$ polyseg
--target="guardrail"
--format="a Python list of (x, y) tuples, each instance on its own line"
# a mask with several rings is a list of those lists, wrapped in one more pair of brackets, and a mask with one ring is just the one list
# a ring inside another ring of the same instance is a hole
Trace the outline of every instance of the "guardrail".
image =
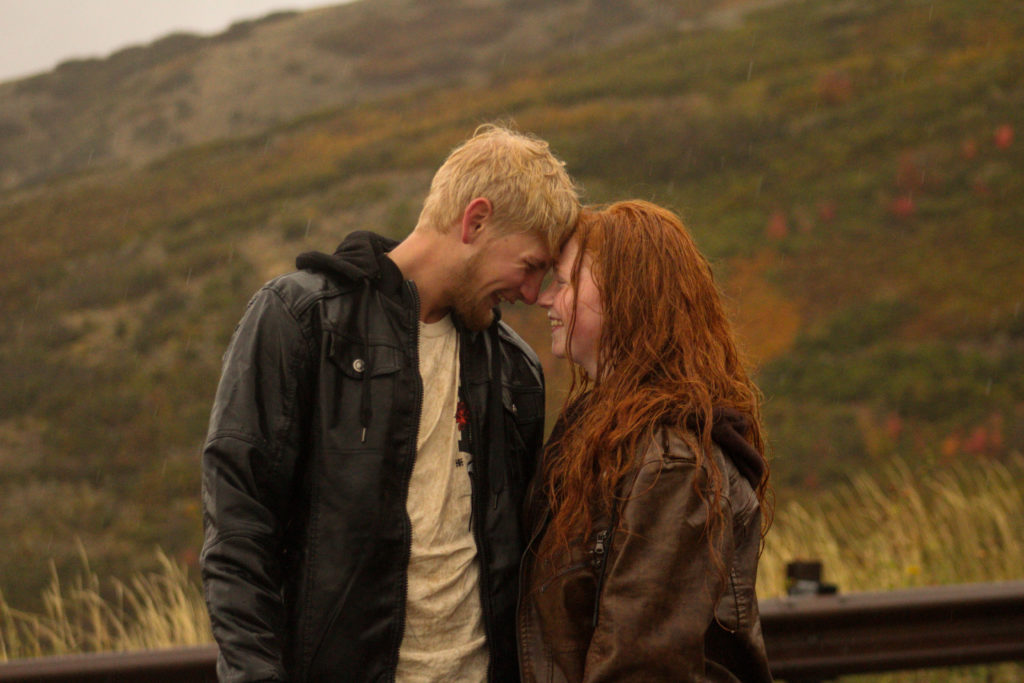
[(790, 681), (820, 680), (849, 674), (930, 668), (1024, 660), (1024, 580), (997, 583), (967, 584), (896, 590), (886, 592), (799, 596), (761, 601), (762, 626), (772, 671), (776, 677)]
[[(850, 674), (1024, 660), (1024, 580), (997, 583), (952, 585), (870, 593), (804, 595), (761, 601), (760, 608), (767, 650), (774, 676), (785, 681), (819, 680)], [(20, 660), (0, 665), (0, 683), (215, 683), (216, 646), (139, 652), (95, 654)]]
[(74, 655), (18, 660), (0, 665), (0, 682), (9, 683), (217, 683), (215, 668), (217, 649), (215, 645), (134, 652)]

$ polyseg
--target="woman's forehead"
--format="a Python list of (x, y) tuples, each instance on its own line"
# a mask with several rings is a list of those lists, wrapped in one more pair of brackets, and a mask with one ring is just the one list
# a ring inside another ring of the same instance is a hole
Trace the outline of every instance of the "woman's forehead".
[(572, 237), (563, 246), (557, 257), (556, 264), (556, 268), (566, 270), (571, 269), (579, 248), (579, 243), (576, 237)]

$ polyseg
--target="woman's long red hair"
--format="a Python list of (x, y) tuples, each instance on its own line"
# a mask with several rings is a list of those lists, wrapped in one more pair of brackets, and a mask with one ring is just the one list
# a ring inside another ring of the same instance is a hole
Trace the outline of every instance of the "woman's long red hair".
[[(747, 418), (746, 439), (764, 460), (765, 445), (760, 430), (760, 394), (743, 367), (709, 264), (678, 217), (664, 208), (642, 201), (624, 201), (599, 210), (585, 209), (569, 239), (577, 238), (579, 247), (571, 273), (571, 284), (577, 292), (581, 265), (587, 257), (600, 295), (603, 313), (596, 378), (591, 380), (576, 366), (557, 441), (550, 444), (545, 459), (545, 491), (552, 510), (549, 532), (563, 544), (590, 533), (595, 516), (610, 513), (617, 500), (618, 486), (637, 463), (637, 454), (661, 427), (676, 431), (689, 441), (699, 466), (707, 469), (707, 487), (696, 492), (709, 502), (709, 543), (720, 533), (727, 517), (721, 498), (724, 474), (706, 454), (712, 451), (712, 410), (731, 409)], [(761, 481), (756, 483), (756, 495), (765, 506), (768, 467)], [(572, 320), (566, 338), (572, 338)]]

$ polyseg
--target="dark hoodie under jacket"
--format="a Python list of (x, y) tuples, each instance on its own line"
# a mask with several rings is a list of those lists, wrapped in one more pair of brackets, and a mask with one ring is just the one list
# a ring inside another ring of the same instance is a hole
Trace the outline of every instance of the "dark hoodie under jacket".
[[(710, 455), (723, 477), (721, 506), (728, 512), (721, 534), (715, 538), (715, 549), (721, 564), (715, 564), (705, 531), (710, 504), (695, 491), (708, 489), (708, 466), (698, 466), (692, 451), (679, 433), (664, 429), (639, 453), (633, 473), (624, 479), (614, 517), (595, 520), (592, 534), (564, 548), (545, 534), (548, 513), (545, 496), (532, 484), (526, 524), (532, 539), (524, 560), (522, 574), (523, 595), (518, 617), (522, 677), (526, 682), (724, 682), (761, 683), (772, 681), (761, 631), (755, 587), (761, 528), (761, 509), (754, 491), (766, 472), (763, 460), (743, 437), (743, 418), (734, 413), (716, 411), (712, 433), (715, 446)], [(557, 424), (552, 439), (561, 433)]]
[[(406, 504), (424, 392), (418, 366), (419, 301), (416, 289), (385, 255), (396, 243), (369, 232), (350, 234), (333, 255), (306, 254), (298, 258), (299, 271), (271, 281), (252, 298), (226, 352), (202, 462), (205, 543), (200, 557), (205, 596), (220, 654), (217, 667), (220, 681), (392, 681), (403, 633), (411, 534)], [(518, 681), (513, 623), (523, 535), (520, 523), (522, 497), (543, 438), (543, 377), (537, 357), (510, 328), (496, 320), (485, 332), (470, 332), (455, 320), (460, 337), (461, 398), (468, 404), (474, 456), (472, 514), (480, 568), (480, 594), (489, 651), (491, 681)]]

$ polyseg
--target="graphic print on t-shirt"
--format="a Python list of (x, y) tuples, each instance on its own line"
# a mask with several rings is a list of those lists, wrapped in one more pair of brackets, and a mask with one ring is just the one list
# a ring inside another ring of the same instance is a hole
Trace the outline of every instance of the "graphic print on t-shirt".
[(473, 473), (472, 466), (473, 457), (471, 448), (472, 440), (471, 428), (469, 423), (470, 417), (468, 405), (466, 401), (462, 398), (462, 391), (460, 386), (459, 393), (460, 399), (456, 408), (455, 420), (459, 434), (458, 445), (458, 451), (456, 457), (455, 464), (457, 468), (464, 468), (471, 478)]

